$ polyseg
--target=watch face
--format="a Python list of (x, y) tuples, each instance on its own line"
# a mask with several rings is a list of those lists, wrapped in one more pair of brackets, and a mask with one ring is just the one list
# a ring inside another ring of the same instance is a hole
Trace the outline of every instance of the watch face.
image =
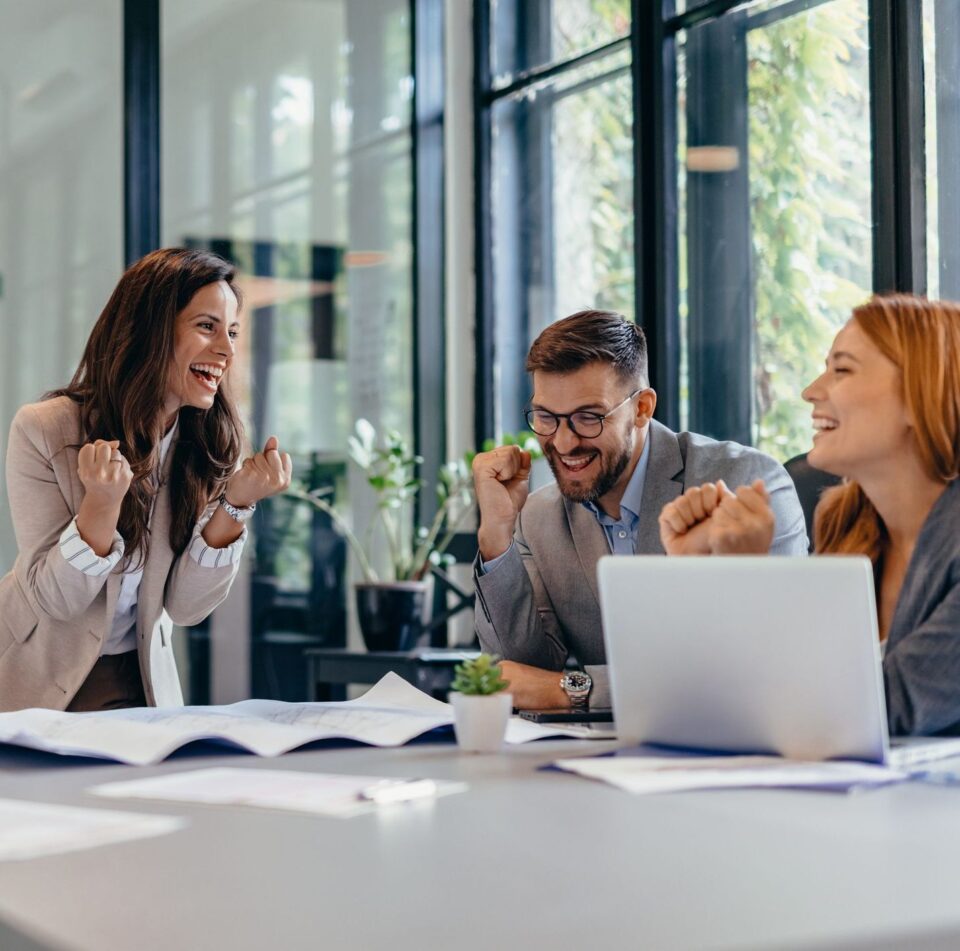
[(563, 685), (564, 689), (577, 693), (589, 691), (592, 684), (592, 680), (589, 675), (581, 671), (571, 671), (565, 674), (563, 681)]

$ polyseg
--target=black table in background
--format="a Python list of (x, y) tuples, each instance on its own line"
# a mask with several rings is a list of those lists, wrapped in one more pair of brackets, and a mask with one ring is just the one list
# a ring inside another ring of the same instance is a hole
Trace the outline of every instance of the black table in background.
[(419, 648), (410, 652), (376, 652), (356, 651), (340, 648), (317, 648), (304, 651), (308, 666), (308, 696), (315, 701), (345, 700), (347, 684), (374, 684), (391, 670), (419, 689), (444, 701), (454, 676), (454, 667), (466, 657), (475, 657), (478, 652), (457, 648)]

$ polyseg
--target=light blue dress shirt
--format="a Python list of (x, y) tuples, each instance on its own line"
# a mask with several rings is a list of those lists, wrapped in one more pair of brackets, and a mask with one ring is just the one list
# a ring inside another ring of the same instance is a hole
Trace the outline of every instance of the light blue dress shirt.
[[(626, 487), (620, 503), (620, 519), (614, 519), (593, 502), (580, 503), (593, 515), (604, 530), (611, 552), (616, 555), (631, 555), (635, 554), (639, 523), (639, 515), (650, 451), (650, 439), (647, 438), (636, 466)], [(500, 555), (487, 562), (480, 559), (480, 569), (483, 575), (493, 571), (514, 545), (512, 541), (510, 547)]]
[(620, 503), (620, 518), (616, 519), (606, 513), (596, 504), (590, 501), (581, 503), (597, 520), (605, 532), (611, 552), (616, 555), (635, 555), (639, 521), (640, 507), (644, 488), (649, 456), (649, 439), (647, 439), (635, 469), (626, 487)]

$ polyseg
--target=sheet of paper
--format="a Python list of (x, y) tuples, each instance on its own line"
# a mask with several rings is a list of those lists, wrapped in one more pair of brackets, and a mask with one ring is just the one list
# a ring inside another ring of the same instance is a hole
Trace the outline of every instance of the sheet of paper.
[[(178, 748), (196, 740), (213, 740), (227, 743), (261, 756), (277, 756), (315, 740), (346, 739), (383, 747), (399, 746), (436, 728), (453, 724), (451, 705), (432, 698), (394, 673), (388, 673), (362, 697), (352, 701), (320, 703), (291, 703), (263, 700), (249, 700), (230, 705), (202, 707), (139, 708), (88, 713), (69, 713), (40, 709), (0, 713), (0, 742), (62, 754), (106, 758), (134, 765), (146, 765), (160, 762)], [(518, 728), (513, 720), (506, 742), (517, 743), (549, 736), (576, 735), (565, 729), (533, 724)]]
[(169, 833), (186, 826), (186, 820), (175, 817), (73, 807), (6, 799), (0, 799), (0, 860), (24, 860)]
[(766, 756), (680, 757), (622, 756), (557, 760), (554, 765), (560, 769), (591, 779), (603, 781), (634, 794), (644, 794), (704, 789), (739, 788), (807, 788), (836, 790), (854, 787), (881, 785), (908, 779), (907, 773), (881, 766), (849, 761), (804, 762)]
[(324, 774), (279, 770), (233, 768), (214, 768), (187, 771), (140, 780), (114, 782), (92, 787), (89, 791), (105, 797), (158, 799), (182, 802), (250, 806), (345, 818), (382, 808), (375, 800), (364, 796), (374, 796), (380, 790), (397, 792), (390, 805), (433, 798), (463, 791), (468, 787), (460, 782), (403, 780), (387, 777)]

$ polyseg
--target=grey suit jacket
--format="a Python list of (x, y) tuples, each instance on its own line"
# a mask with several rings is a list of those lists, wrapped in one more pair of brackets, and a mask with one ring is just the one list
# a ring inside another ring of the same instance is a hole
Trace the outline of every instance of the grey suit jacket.
[[(0, 580), (0, 711), (37, 707), (65, 709), (97, 661), (103, 640), (110, 630), (121, 584), (124, 559), (105, 577), (90, 577), (63, 560), (58, 537), (78, 511), (85, 490), (78, 476), (78, 449), (84, 440), (80, 431), (78, 407), (64, 397), (21, 407), (12, 424), (7, 453), (7, 484), (19, 555), (12, 570)], [(148, 704), (162, 706), (183, 705), (172, 647), (172, 623), (191, 626), (206, 617), (226, 596), (238, 566), (200, 567), (187, 552), (175, 558), (168, 541), (171, 510), (165, 467), (151, 520), (149, 549), (138, 594), (137, 637), (141, 672)], [(174, 454), (167, 454), (168, 467)]]
[(960, 530), (960, 479), (949, 484), (929, 514), (921, 530), (905, 576), (888, 635), (883, 662), (889, 729), (892, 734), (930, 735), (939, 733), (960, 734)]
[[(592, 705), (610, 705), (596, 568), (599, 557), (610, 553), (606, 535), (594, 516), (579, 503), (565, 500), (554, 484), (531, 493), (518, 519), (512, 548), (501, 563), (484, 575), (475, 564), (474, 579), (476, 590), (475, 625), (482, 648), (508, 659), (543, 668), (561, 670), (570, 654), (593, 676)], [(732, 489), (761, 477), (767, 485), (776, 520), (772, 553), (802, 555), (808, 553), (805, 521), (793, 484), (785, 470), (771, 458), (751, 448), (690, 433), (677, 434), (653, 420), (649, 427), (650, 454), (639, 515), (637, 553), (662, 555), (658, 518), (663, 507), (690, 487), (722, 478)]]

